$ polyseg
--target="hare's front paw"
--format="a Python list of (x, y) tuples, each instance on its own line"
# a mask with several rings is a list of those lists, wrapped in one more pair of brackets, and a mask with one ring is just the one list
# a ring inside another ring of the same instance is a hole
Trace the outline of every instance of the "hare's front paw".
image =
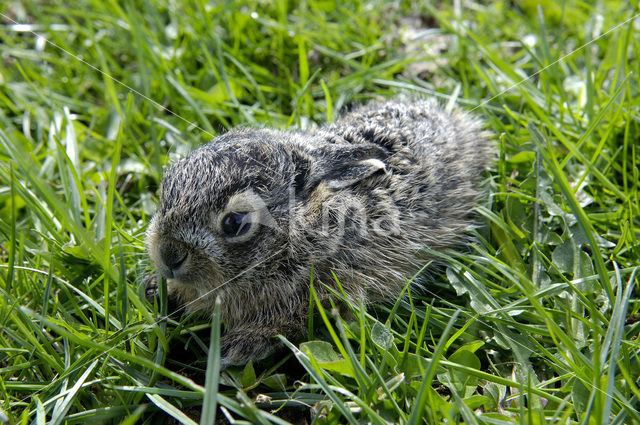
[(249, 362), (263, 359), (271, 354), (278, 345), (278, 341), (275, 337), (278, 332), (274, 332), (272, 328), (266, 329), (262, 328), (254, 329), (239, 328), (233, 330), (221, 337), (220, 346), (222, 368), (237, 365), (243, 365)]
[(155, 273), (148, 273), (144, 278), (145, 292), (145, 296), (148, 301), (153, 304), (159, 297), (159, 288), (157, 282), (157, 278)]
[[(149, 303), (160, 305), (161, 300), (160, 293), (160, 288), (157, 281), (157, 277), (155, 273), (149, 273), (144, 277), (145, 293), (145, 297)], [(181, 311), (179, 300), (169, 286), (167, 289), (168, 293), (167, 298), (167, 312), (172, 315)]]

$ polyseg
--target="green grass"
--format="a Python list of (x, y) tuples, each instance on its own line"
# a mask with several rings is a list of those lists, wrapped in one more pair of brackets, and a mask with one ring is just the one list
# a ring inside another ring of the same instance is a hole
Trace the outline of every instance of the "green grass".
[[(203, 399), (208, 401), (203, 414), (252, 423), (315, 423), (640, 424), (640, 303), (638, 297), (640, 254), (640, 19), (637, 6), (627, 2), (529, 1), (430, 3), (238, 1), (217, 4), (200, 1), (74, 1), (26, 1), (0, 3), (0, 420), (0, 424), (157, 423), (169, 415), (185, 423), (197, 422)], [(219, 374), (216, 347), (209, 353), (209, 337), (220, 329), (192, 318), (168, 317), (144, 300), (142, 276), (151, 268), (144, 252), (144, 231), (154, 208), (163, 166), (233, 125), (306, 127), (332, 119), (347, 105), (402, 93), (435, 97), (472, 111), (486, 121), (500, 149), (500, 157), (487, 180), (487, 197), (478, 208), (477, 243), (463, 251), (439, 253), (446, 265), (422, 294), (413, 294), (387, 306), (350, 306), (354, 313), (346, 320), (317, 305), (308, 341), (297, 345), (284, 341), (290, 354)]]

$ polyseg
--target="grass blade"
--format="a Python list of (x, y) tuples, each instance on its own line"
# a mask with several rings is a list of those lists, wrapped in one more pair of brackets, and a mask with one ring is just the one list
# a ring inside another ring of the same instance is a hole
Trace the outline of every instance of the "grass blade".
[(210, 341), (209, 350), (207, 361), (207, 368), (205, 378), (205, 392), (203, 400), (203, 408), (200, 423), (200, 425), (213, 425), (215, 422), (217, 406), (218, 387), (219, 383), (221, 366), (220, 361), (220, 329), (221, 325), (220, 320), (220, 299), (217, 297), (212, 318)]

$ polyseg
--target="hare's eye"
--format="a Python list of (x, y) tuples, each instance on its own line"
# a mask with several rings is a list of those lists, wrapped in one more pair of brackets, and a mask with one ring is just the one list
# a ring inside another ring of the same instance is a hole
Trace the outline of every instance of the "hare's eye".
[(249, 219), (249, 214), (243, 213), (230, 213), (223, 217), (221, 224), (221, 230), (225, 236), (232, 237), (239, 236), (247, 232), (251, 226), (251, 223)]

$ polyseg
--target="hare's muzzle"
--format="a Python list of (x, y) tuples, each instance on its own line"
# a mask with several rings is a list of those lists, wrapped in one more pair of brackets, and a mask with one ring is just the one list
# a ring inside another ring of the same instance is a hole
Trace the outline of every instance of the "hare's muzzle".
[(166, 277), (171, 278), (176, 278), (180, 271), (181, 268), (186, 265), (188, 257), (188, 251), (184, 245), (177, 241), (169, 240), (161, 242), (158, 249), (159, 259), (162, 264), (157, 265)]

